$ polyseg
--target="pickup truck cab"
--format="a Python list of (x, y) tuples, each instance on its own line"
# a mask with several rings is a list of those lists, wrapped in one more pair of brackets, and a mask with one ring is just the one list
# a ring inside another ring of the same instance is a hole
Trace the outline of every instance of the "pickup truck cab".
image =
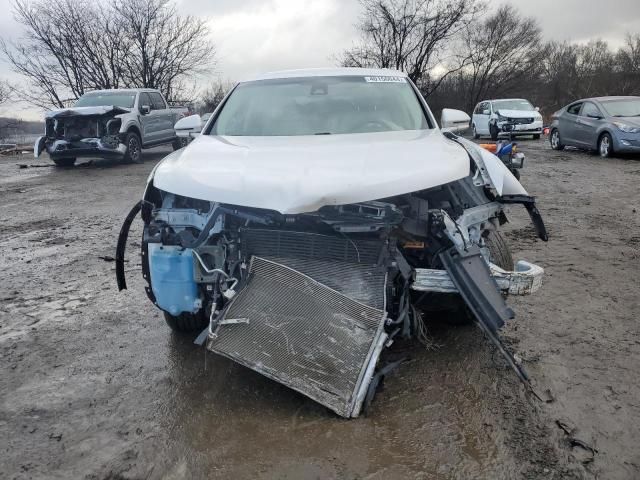
[(159, 90), (149, 89), (114, 89), (92, 91), (81, 96), (73, 107), (49, 111), (45, 116), (45, 135), (36, 140), (34, 151), (36, 158), (45, 150), (57, 166), (73, 166), (78, 157), (88, 157), (114, 158), (126, 162), (141, 163), (141, 150), (164, 144), (172, 144), (175, 150), (181, 148), (185, 143), (175, 134), (174, 125), (180, 118), (189, 115), (186, 108), (171, 108)]

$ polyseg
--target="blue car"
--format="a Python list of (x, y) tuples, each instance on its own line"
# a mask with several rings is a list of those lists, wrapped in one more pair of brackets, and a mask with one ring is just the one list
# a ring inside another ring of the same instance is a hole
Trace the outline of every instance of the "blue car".
[(607, 97), (589, 98), (576, 101), (554, 113), (551, 126), (550, 139), (551, 147), (555, 150), (561, 150), (568, 146), (597, 151), (601, 157), (610, 157), (615, 153), (640, 153), (640, 97), (634, 96)]

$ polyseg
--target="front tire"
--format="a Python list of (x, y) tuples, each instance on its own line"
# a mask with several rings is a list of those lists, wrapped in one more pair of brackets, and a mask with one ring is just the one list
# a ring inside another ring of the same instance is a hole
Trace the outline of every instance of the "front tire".
[(188, 313), (183, 313), (177, 316), (173, 316), (167, 312), (163, 312), (166, 323), (173, 331), (183, 333), (189, 332), (202, 331), (208, 324), (208, 319), (202, 310), (194, 314)]
[(553, 129), (550, 135), (550, 144), (552, 149), (554, 150), (558, 150), (559, 151), (564, 149), (566, 147), (562, 144), (558, 128), (557, 129)]
[(142, 163), (142, 148), (141, 141), (139, 135), (133, 132), (129, 132), (126, 137), (125, 142), (126, 149), (125, 154), (123, 158), (124, 163), (134, 163), (138, 164)]
[(489, 252), (490, 261), (499, 267), (505, 270), (510, 271), (514, 269), (514, 262), (512, 254), (504, 236), (498, 231), (490, 231), (488, 235), (485, 238), (485, 243)]
[(77, 158), (61, 158), (55, 159), (56, 158), (52, 159), (56, 166), (61, 167), (71, 167), (75, 165), (76, 159)]
[(533, 137), (534, 140), (539, 140), (541, 137), (541, 135), (539, 134), (534, 134)]
[(475, 124), (472, 125), (473, 137), (475, 139), (479, 139), (480, 137), (480, 136), (477, 132)]
[(613, 144), (612, 139), (610, 134), (605, 133), (600, 136), (598, 143), (598, 151), (599, 155), (603, 158), (610, 158), (613, 154)]

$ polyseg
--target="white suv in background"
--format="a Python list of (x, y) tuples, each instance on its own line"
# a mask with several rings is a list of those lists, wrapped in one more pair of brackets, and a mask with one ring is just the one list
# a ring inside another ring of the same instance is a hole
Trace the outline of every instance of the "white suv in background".
[(473, 135), (476, 139), (483, 135), (489, 135), (493, 140), (497, 140), (499, 135), (533, 135), (534, 139), (539, 139), (542, 132), (543, 121), (537, 107), (533, 107), (529, 101), (524, 99), (500, 99), (498, 100), (486, 100), (477, 104), (472, 114), (472, 125)]

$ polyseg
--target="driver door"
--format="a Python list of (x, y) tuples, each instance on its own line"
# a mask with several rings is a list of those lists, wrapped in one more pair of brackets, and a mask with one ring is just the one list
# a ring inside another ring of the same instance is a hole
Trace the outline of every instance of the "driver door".
[[(141, 92), (139, 98), (139, 104), (140, 120), (143, 132), (142, 145), (152, 144), (158, 140), (160, 133), (160, 126), (159, 119), (154, 109), (153, 102), (150, 96), (147, 92)], [(147, 106), (149, 107), (149, 112), (145, 114), (142, 107)]]
[(603, 115), (597, 106), (591, 102), (584, 102), (580, 113), (576, 122), (576, 143), (583, 147), (590, 148), (597, 148), (597, 131), (602, 122)]
[(474, 112), (473, 117), (473, 122), (476, 128), (477, 134), (487, 135), (491, 132), (489, 131), (490, 107), (490, 102), (485, 101), (478, 104)]

